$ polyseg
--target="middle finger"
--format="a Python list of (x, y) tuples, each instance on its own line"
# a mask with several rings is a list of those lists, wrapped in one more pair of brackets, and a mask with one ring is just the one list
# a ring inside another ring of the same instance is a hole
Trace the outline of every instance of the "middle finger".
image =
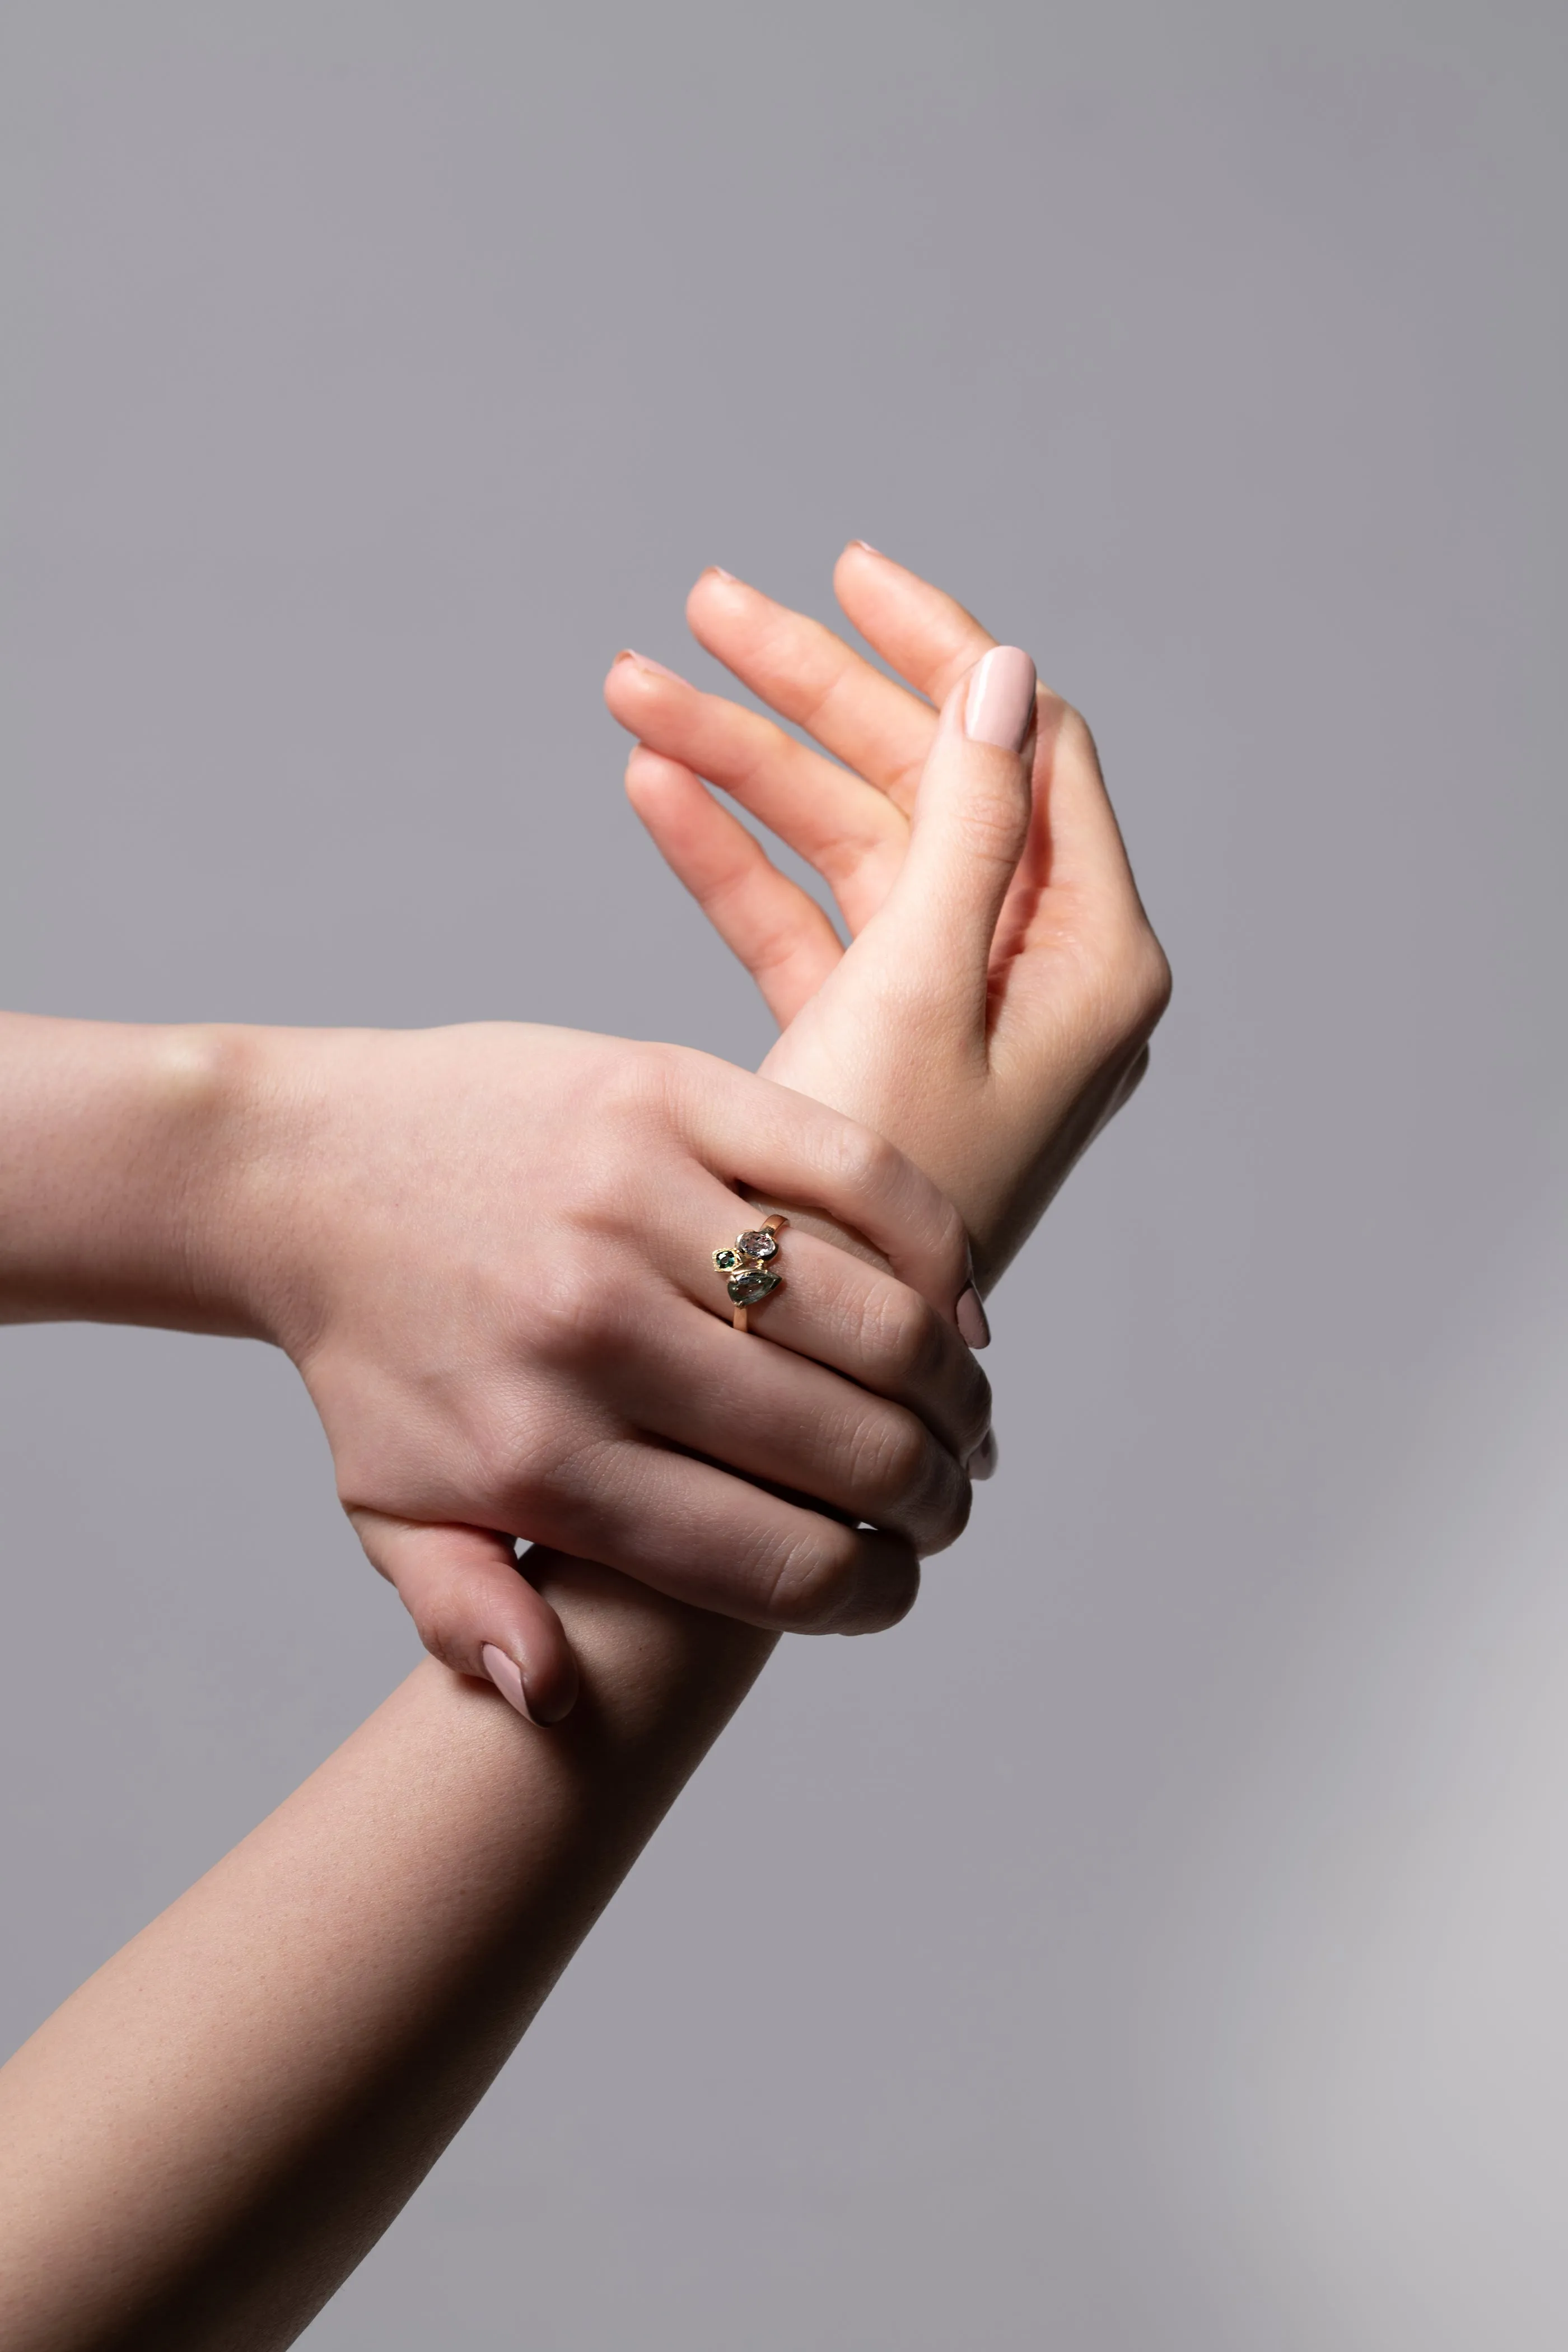
[(929, 704), (882, 674), (825, 625), (769, 598), (745, 583), (710, 569), (700, 577), (688, 597), (687, 618), (699, 642), (773, 709), (805, 730), (827, 751), (909, 813), (935, 729), (936, 712)]
[(752, 1332), (737, 1335), (707, 1318), (690, 1317), (671, 1332), (677, 1346), (664, 1378), (644, 1391), (635, 1423), (646, 1434), (691, 1451), (714, 1465), (907, 1538), (922, 1556), (945, 1548), (962, 1532), (970, 1507), (970, 1483), (956, 1459), (916, 1414)]

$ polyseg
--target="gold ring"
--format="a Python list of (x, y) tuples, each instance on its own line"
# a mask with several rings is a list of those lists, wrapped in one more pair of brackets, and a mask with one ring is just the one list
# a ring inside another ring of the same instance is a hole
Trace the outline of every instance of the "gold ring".
[(788, 1221), (781, 1214), (769, 1214), (755, 1227), (740, 1234), (732, 1245), (713, 1252), (714, 1270), (726, 1277), (726, 1288), (732, 1306), (734, 1329), (748, 1330), (748, 1307), (759, 1303), (780, 1286), (782, 1278), (771, 1266), (778, 1253), (778, 1233)]

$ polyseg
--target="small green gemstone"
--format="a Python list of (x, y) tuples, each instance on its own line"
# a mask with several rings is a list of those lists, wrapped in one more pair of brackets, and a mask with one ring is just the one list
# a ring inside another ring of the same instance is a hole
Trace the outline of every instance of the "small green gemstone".
[(725, 1248), (715, 1252), (713, 1260), (716, 1270), (726, 1273), (735, 1268), (739, 1263), (737, 1253), (731, 1248)]

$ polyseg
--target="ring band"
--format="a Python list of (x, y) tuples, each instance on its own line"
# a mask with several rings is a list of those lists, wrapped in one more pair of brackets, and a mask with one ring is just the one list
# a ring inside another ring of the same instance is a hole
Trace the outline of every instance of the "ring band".
[(782, 1279), (770, 1264), (778, 1255), (778, 1234), (788, 1220), (776, 1213), (762, 1219), (758, 1225), (741, 1234), (732, 1245), (714, 1251), (712, 1260), (714, 1270), (726, 1277), (726, 1288), (733, 1308), (733, 1328), (742, 1332), (748, 1329), (748, 1310), (779, 1286)]

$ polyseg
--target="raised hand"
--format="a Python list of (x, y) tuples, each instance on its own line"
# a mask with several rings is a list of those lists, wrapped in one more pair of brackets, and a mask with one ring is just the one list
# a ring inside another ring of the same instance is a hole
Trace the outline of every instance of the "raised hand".
[[(821, 1095), (901, 1144), (963, 1210), (984, 1286), (1016, 1250), (1079, 1154), (1135, 1087), (1169, 990), (1169, 970), (1137, 895), (1087, 727), (1058, 696), (1038, 689), (1026, 740), (963, 759), (962, 785), (945, 791), (940, 761), (917, 821), (916, 790), (943, 724), (963, 733), (953, 695), (990, 654), (989, 692), (1002, 685), (994, 640), (960, 604), (858, 541), (840, 556), (834, 584), (846, 614), (909, 687), (889, 678), (830, 631), (719, 571), (704, 572), (687, 601), (692, 634), (763, 701), (812, 734), (816, 751), (763, 716), (698, 689), (640, 655), (621, 656), (605, 683), (609, 708), (639, 740), (627, 764), (627, 793), (662, 853), (758, 982), (785, 1033), (763, 1066), (769, 1075)], [(721, 787), (818, 870), (831, 887), (854, 943), (847, 954), (816, 903), (783, 874), (702, 780)], [(966, 947), (975, 924), (994, 920), (983, 985)], [(856, 1054), (856, 1032), (876, 1038), (874, 1054)]]

